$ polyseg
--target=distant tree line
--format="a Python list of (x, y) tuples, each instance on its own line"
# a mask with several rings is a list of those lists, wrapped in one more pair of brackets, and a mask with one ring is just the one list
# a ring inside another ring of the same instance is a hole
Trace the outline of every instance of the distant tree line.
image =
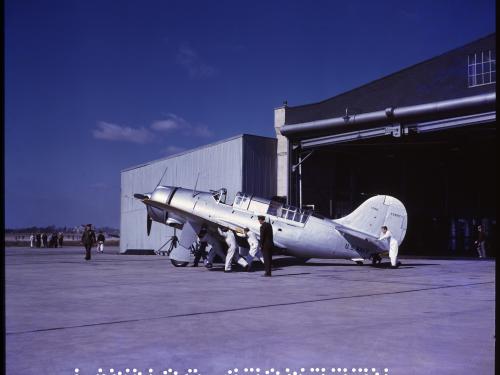
[[(83, 232), (83, 226), (69, 227), (66, 226), (62, 227), (58, 227), (54, 225), (43, 227), (34, 226), (22, 228), (18, 228), (12, 229), (6, 228), (4, 233), (38, 233), (36, 232), (45, 233), (56, 233), (60, 232), (67, 233), (79, 233)], [(102, 231), (102, 232), (114, 237), (119, 237), (119, 229), (103, 226), (105, 227), (93, 227), (96, 232)]]

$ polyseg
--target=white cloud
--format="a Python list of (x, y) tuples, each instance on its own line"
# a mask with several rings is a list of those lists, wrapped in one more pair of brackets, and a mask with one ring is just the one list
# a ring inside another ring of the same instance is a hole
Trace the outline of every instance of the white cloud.
[(168, 155), (175, 154), (179, 153), (186, 150), (185, 148), (176, 146), (168, 146), (165, 150), (165, 151)]
[(188, 122), (180, 117), (173, 114), (168, 114), (167, 119), (155, 121), (151, 126), (152, 130), (163, 131), (168, 131), (172, 130), (185, 129), (190, 126)]
[(175, 131), (180, 133), (185, 136), (191, 136), (205, 138), (212, 136), (212, 133), (209, 128), (205, 125), (193, 125), (184, 119), (174, 114), (168, 114), (166, 119), (153, 122), (150, 129), (161, 132), (168, 132)]
[(152, 133), (147, 129), (143, 127), (139, 128), (134, 128), (126, 126), (122, 126), (102, 121), (97, 124), (98, 128), (92, 131), (94, 138), (112, 141), (117, 141), (130, 142), (142, 144), (148, 143), (153, 141), (154, 137)]
[(190, 78), (194, 79), (199, 78), (207, 78), (211, 77), (216, 74), (216, 69), (204, 63), (201, 59), (196, 51), (187, 45), (182, 45), (179, 49), (176, 56), (176, 62), (184, 68), (188, 73)]
[(212, 132), (209, 130), (207, 126), (203, 125), (199, 126), (196, 126), (192, 128), (192, 132), (194, 136), (200, 137), (207, 138), (212, 136)]

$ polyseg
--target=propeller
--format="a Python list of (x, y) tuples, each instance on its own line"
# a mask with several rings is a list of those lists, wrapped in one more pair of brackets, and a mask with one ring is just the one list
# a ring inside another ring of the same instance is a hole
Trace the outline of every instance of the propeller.
[(152, 221), (151, 217), (148, 214), (147, 217), (147, 235), (149, 236), (151, 231)]

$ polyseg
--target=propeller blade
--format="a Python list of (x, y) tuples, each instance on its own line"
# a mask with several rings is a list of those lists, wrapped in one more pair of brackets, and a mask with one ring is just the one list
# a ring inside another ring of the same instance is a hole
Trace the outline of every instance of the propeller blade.
[(147, 217), (147, 235), (149, 236), (151, 231), (152, 221), (152, 220), (148, 214)]

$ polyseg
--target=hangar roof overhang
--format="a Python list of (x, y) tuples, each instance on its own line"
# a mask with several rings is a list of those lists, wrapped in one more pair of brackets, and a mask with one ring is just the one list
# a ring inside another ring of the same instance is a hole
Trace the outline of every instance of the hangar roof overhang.
[(294, 142), (299, 143), (302, 149), (309, 149), (339, 143), (389, 135), (398, 137), (403, 134), (418, 133), (443, 130), (451, 128), (490, 123), (496, 121), (496, 92), (448, 100), (403, 107), (390, 107), (380, 111), (350, 115), (328, 119), (283, 126), (280, 130), (282, 134)]

